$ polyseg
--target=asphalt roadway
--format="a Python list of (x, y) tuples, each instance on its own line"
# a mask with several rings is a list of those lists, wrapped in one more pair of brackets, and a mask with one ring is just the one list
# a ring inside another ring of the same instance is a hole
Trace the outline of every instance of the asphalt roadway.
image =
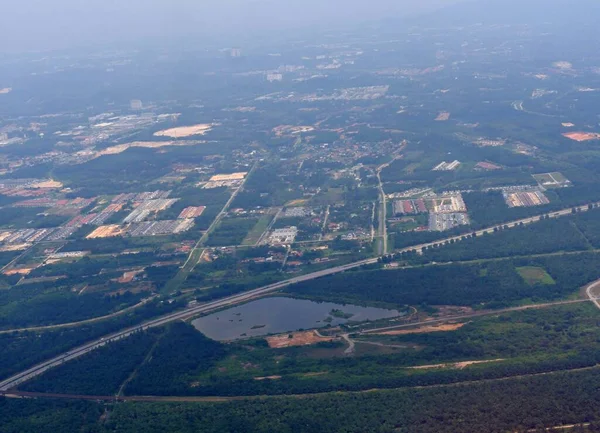
[[(82, 356), (111, 342), (117, 341), (128, 337), (134, 333), (151, 328), (161, 326), (174, 321), (188, 319), (198, 314), (211, 312), (222, 308), (229, 307), (275, 292), (289, 285), (339, 273), (366, 265), (378, 263), (378, 257), (360, 261), (300, 276), (219, 300), (188, 308), (182, 311), (169, 314), (133, 327), (128, 328), (85, 344), (21, 372), (0, 382), (0, 392), (4, 392), (14, 388), (20, 384), (42, 374), (50, 369), (61, 365), (66, 362)], [(523, 224), (529, 224), (540, 220), (540, 215), (482, 229), (474, 232), (478, 236), (488, 233), (493, 233), (494, 229), (506, 226), (513, 227)], [(465, 235), (460, 235), (424, 244), (417, 245), (405, 248), (397, 252), (406, 252), (415, 250), (420, 251), (427, 247), (439, 245), (452, 240), (459, 240)], [(571, 207), (560, 211), (549, 213), (551, 218), (569, 215), (573, 212)], [(588, 204), (577, 208), (581, 212), (588, 211)]]

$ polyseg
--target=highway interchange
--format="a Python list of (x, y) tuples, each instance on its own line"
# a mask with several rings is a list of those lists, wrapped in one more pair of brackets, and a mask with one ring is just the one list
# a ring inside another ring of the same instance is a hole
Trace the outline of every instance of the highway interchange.
[[(14, 388), (20, 384), (66, 362), (80, 357), (109, 343), (126, 338), (136, 332), (164, 325), (174, 321), (185, 320), (200, 314), (204, 314), (243, 303), (259, 297), (273, 293), (290, 285), (339, 273), (366, 265), (378, 263), (379, 258), (375, 257), (296, 277), (218, 300), (199, 305), (189, 307), (184, 310), (163, 316), (133, 327), (128, 328), (100, 338), (73, 349), (10, 377), (0, 382), (0, 392), (5, 392)], [(541, 215), (531, 217), (493, 226), (473, 232), (478, 236), (488, 233), (493, 233), (495, 229), (506, 227), (512, 228), (522, 224), (530, 224), (540, 220)], [(451, 237), (433, 242), (408, 247), (396, 252), (422, 251), (432, 246), (440, 245), (453, 240), (461, 240), (465, 235)], [(600, 304), (591, 292), (600, 282), (589, 285), (587, 289), (587, 295), (600, 309)], [(548, 214), (552, 218), (568, 215), (572, 213), (572, 208), (562, 210)], [(588, 211), (588, 205), (575, 208), (580, 212)]]

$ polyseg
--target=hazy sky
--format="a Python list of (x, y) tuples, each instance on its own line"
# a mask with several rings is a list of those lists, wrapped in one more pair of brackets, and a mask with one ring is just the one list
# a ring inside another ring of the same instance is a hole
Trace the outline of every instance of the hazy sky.
[(159, 37), (210, 34), (214, 36), (227, 34), (242, 38), (270, 30), (295, 29), (310, 26), (329, 26), (341, 23), (350, 24), (426, 11), (439, 6), (457, 2), (462, 0), (7, 0), (2, 9), (3, 20), (0, 29), (0, 51), (42, 50), (120, 41), (152, 40)]

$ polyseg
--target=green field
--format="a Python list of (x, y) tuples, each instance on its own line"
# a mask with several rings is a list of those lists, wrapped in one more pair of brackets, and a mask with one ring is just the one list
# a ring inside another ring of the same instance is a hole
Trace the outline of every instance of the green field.
[(517, 268), (517, 271), (527, 284), (531, 286), (539, 284), (544, 285), (552, 285), (556, 284), (553, 278), (547, 273), (545, 269), (538, 267), (527, 266)]
[(270, 212), (261, 217), (255, 225), (250, 231), (242, 242), (242, 245), (248, 246), (252, 246), (256, 244), (260, 239), (262, 235), (268, 227), (275, 216)]

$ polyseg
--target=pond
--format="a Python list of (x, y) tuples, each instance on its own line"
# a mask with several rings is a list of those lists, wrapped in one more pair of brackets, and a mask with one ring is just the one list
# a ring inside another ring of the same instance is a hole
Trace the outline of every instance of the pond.
[(295, 331), (299, 329), (307, 329), (324, 327), (329, 324), (333, 326), (346, 323), (350, 321), (357, 322), (397, 317), (405, 314), (396, 310), (321, 302), (283, 297), (273, 297), (256, 300), (246, 304), (196, 319), (191, 323), (194, 327), (210, 338), (217, 340), (231, 340), (239, 338), (251, 337)]

